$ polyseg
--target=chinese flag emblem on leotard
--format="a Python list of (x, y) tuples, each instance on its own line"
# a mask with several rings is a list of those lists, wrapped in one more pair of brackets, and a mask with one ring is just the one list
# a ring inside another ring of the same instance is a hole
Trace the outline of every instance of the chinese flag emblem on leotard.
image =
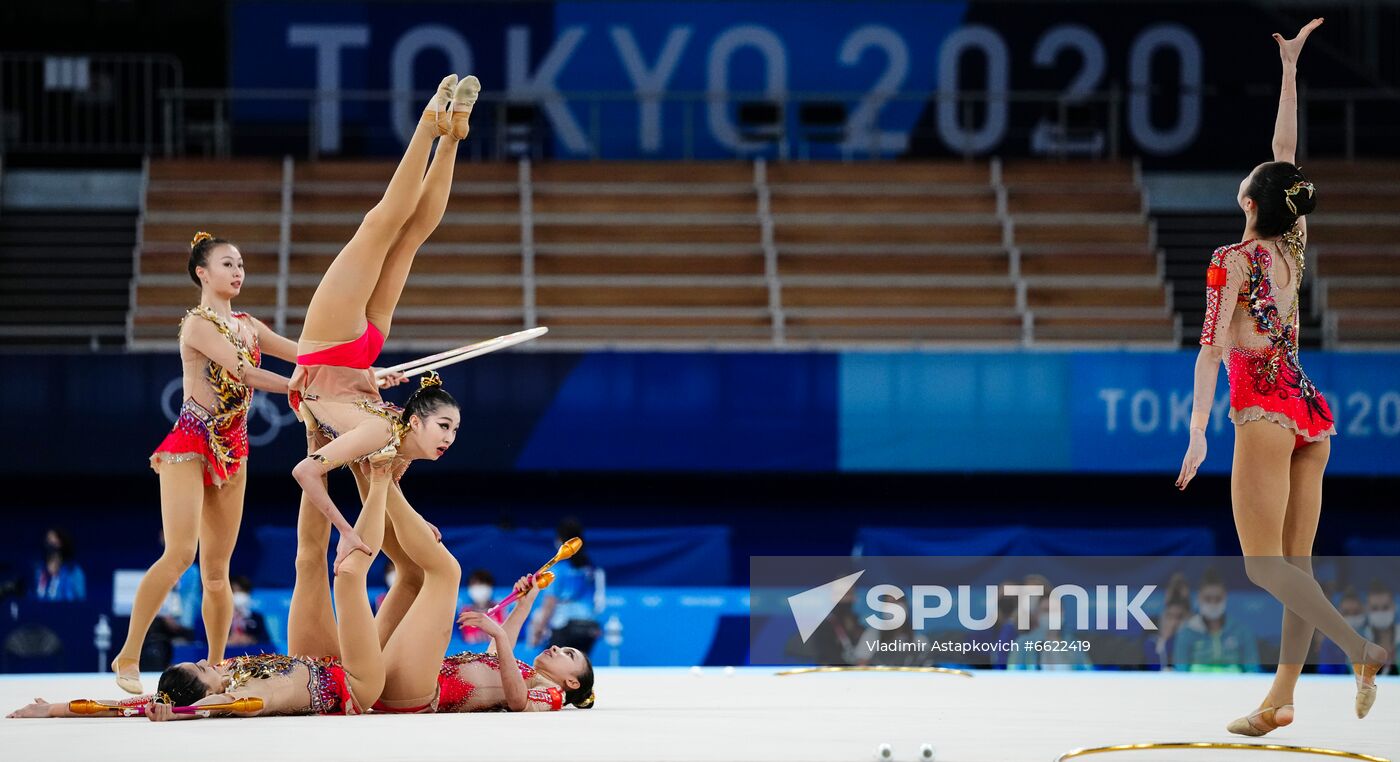
[(1226, 285), (1227, 275), (1227, 269), (1221, 266), (1210, 266), (1207, 271), (1206, 283), (1209, 288), (1221, 288)]

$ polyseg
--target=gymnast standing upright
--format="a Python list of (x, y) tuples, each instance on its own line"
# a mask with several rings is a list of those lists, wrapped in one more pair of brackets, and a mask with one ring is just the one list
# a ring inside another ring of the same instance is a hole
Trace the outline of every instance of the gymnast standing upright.
[(1233, 512), (1249, 578), (1284, 604), (1279, 665), (1272, 685), (1257, 710), (1228, 724), (1229, 733), (1258, 737), (1295, 721), (1294, 691), (1316, 628), (1333, 640), (1352, 662), (1356, 683), (1354, 709), (1358, 718), (1365, 718), (1376, 698), (1375, 676), (1388, 655), (1349, 626), (1311, 575), (1311, 554), (1321, 511), (1322, 481), (1335, 429), (1328, 403), (1302, 369), (1298, 354), (1298, 310), (1307, 239), (1306, 217), (1316, 206), (1316, 190), (1294, 162), (1297, 143), (1296, 65), (1305, 40), (1324, 20), (1313, 19), (1291, 40), (1275, 33), (1284, 71), (1273, 139), (1273, 161), (1257, 165), (1240, 184), (1237, 200), (1247, 219), (1241, 243), (1216, 248), (1207, 271), (1207, 308), (1194, 375), (1194, 395), (1189, 444), (1176, 485), (1185, 490), (1207, 454), (1205, 433), (1214, 399), (1219, 365), (1224, 360), (1230, 388), (1230, 418), (1236, 427), (1231, 482)]

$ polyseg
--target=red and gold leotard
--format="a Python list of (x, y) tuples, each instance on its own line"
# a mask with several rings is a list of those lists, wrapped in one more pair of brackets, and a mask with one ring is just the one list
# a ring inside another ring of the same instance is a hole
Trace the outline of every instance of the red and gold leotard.
[(325, 657), (318, 659), (272, 654), (262, 654), (229, 658), (220, 663), (220, 670), (231, 679), (228, 691), (244, 688), (253, 680), (289, 675), (299, 665), (307, 668), (309, 703), (304, 711), (290, 712), (290, 714), (351, 715), (363, 713), (349, 689), (344, 668), (336, 659)]
[(1207, 307), (1200, 344), (1228, 348), (1225, 360), (1230, 389), (1230, 419), (1237, 424), (1260, 419), (1276, 422), (1296, 434), (1298, 447), (1336, 434), (1332, 416), (1326, 400), (1302, 369), (1298, 352), (1298, 314), (1300, 281), (1304, 270), (1303, 239), (1294, 231), (1284, 236), (1280, 247), (1288, 253), (1282, 264), (1293, 272), (1287, 290), (1276, 290), (1273, 273), (1275, 259), (1273, 248), (1262, 241), (1253, 240), (1215, 249), (1207, 275)]
[[(501, 706), (469, 708), (471, 698), (477, 687), (464, 679), (460, 671), (464, 665), (478, 663), (500, 672), (500, 659), (494, 654), (464, 652), (444, 659), (439, 672), (437, 693), (427, 704), (409, 707), (387, 707), (381, 701), (372, 706), (375, 712), (395, 714), (440, 713), (454, 713), (474, 711), (498, 711), (506, 708)], [(527, 700), (537, 710), (557, 711), (562, 710), (564, 697), (562, 689), (554, 686), (527, 689)], [(516, 662), (522, 677), (527, 684), (536, 676), (536, 671), (528, 664)]]
[[(383, 400), (371, 366), (381, 351), (386, 337), (371, 323), (367, 322), (365, 332), (356, 340), (324, 349), (299, 355), (289, 386), (289, 403), (307, 427), (308, 452), (313, 453), (340, 434), (368, 421), (380, 420), (386, 424), (386, 445), (399, 446), (408, 428), (402, 423), (402, 409)], [(407, 468), (407, 460), (397, 459), (394, 468), (395, 478), (400, 477)]]
[[(158, 472), (161, 465), (199, 459), (205, 464), (204, 484), (220, 486), (235, 475), (248, 455), (247, 414), (252, 404), (253, 390), (232, 372), (211, 360), (205, 360), (201, 375), (205, 384), (202, 388), (190, 389), (174, 426), (150, 457), (151, 467)], [(235, 348), (241, 361), (253, 367), (260, 366), (261, 357), (256, 328), (251, 331), (251, 341), (246, 342), (209, 308), (201, 306), (188, 311), (181, 323), (181, 330), (191, 317), (208, 320)], [(248, 313), (234, 312), (230, 315), (241, 323), (252, 321)]]

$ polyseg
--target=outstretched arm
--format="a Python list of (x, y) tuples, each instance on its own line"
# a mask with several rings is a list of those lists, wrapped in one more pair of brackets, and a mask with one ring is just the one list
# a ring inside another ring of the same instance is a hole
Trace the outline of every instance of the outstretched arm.
[(29, 704), (6, 715), (7, 718), (95, 718), (110, 717), (119, 718), (123, 717), (120, 710), (124, 708), (144, 706), (152, 700), (153, 696), (145, 695), (115, 700), (100, 700), (101, 704), (111, 705), (112, 711), (96, 714), (82, 714), (71, 711), (68, 702), (51, 703), (41, 698), (35, 698), (35, 703)]
[(1303, 46), (1311, 32), (1323, 23), (1323, 18), (1315, 18), (1300, 30), (1294, 38), (1285, 40), (1279, 33), (1272, 36), (1279, 45), (1282, 64), (1282, 79), (1279, 105), (1272, 144), (1274, 160), (1294, 163), (1297, 149), (1297, 95), (1296, 82), (1297, 62)]
[(287, 394), (289, 378), (245, 363), (234, 348), (211, 323), (203, 319), (187, 318), (182, 331), (180, 340), (226, 369), (240, 380), (258, 390)]
[(251, 318), (256, 329), (259, 343), (265, 353), (282, 360), (295, 364), (297, 356), (297, 347), (296, 342), (277, 333), (260, 320)]

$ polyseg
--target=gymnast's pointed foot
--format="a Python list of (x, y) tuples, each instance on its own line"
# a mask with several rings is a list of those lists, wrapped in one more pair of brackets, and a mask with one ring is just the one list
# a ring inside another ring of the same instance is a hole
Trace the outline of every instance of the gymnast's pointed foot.
[(1294, 721), (1294, 707), (1291, 703), (1278, 706), (1265, 706), (1246, 716), (1233, 720), (1226, 728), (1228, 732), (1242, 736), (1255, 737), (1263, 736), (1281, 727), (1289, 725)]
[(458, 140), (462, 140), (466, 138), (469, 132), (469, 118), (472, 110), (478, 98), (481, 87), (479, 80), (473, 75), (469, 75), (458, 83), (452, 98), (451, 114), (452, 136)]
[(1365, 718), (1374, 704), (1377, 696), (1376, 677), (1384, 664), (1388, 655), (1384, 647), (1368, 641), (1363, 648), (1362, 662), (1352, 664), (1357, 688), (1355, 698), (1355, 710), (1357, 718)]
[(128, 693), (138, 695), (143, 693), (139, 669), (139, 662), (124, 660), (118, 657), (113, 659), (110, 666), (115, 676), (116, 683), (120, 688)]
[(421, 119), (421, 123), (434, 125), (436, 129), (436, 135), (443, 136), (451, 134), (450, 109), (454, 91), (458, 84), (457, 75), (451, 74), (444, 78), (425, 108)]

